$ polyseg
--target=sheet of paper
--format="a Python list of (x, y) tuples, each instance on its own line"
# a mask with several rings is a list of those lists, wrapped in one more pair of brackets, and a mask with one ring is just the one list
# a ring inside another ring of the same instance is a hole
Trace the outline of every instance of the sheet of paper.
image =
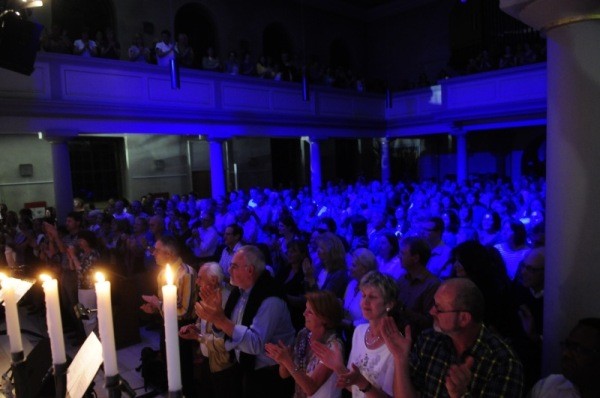
[(67, 378), (67, 397), (72, 398), (81, 398), (89, 387), (102, 363), (102, 346), (98, 338), (95, 333), (91, 333), (80, 348), (68, 369)]

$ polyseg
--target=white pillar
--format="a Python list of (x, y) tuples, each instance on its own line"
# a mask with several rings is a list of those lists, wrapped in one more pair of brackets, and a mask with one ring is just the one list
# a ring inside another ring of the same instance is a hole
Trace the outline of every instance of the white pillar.
[(313, 196), (320, 191), (322, 183), (321, 168), (321, 163), (319, 141), (321, 139), (314, 137), (310, 137), (310, 160), (311, 182), (311, 191)]
[(600, 250), (597, 240), (600, 233), (600, 213), (597, 208), (600, 197), (600, 157), (597, 150), (600, 146), (600, 55), (598, 47), (600, 35), (600, 3), (596, 0), (501, 0), (501, 7), (508, 13), (533, 27), (546, 32), (548, 49), (547, 170), (546, 240), (547, 244), (544, 301), (544, 373), (559, 371), (560, 358), (559, 341), (564, 338), (580, 318), (593, 316), (598, 317), (600, 313), (600, 301), (597, 293), (600, 282), (600, 272), (597, 266)]
[(466, 132), (462, 129), (458, 128), (453, 130), (453, 135), (456, 140), (456, 179), (458, 183), (463, 183), (467, 181), (468, 175), (468, 162), (467, 145), (467, 141)]
[(64, 223), (69, 212), (73, 211), (73, 190), (71, 176), (70, 157), (68, 149), (68, 142), (69, 138), (65, 136), (51, 135), (47, 133), (45, 139), (51, 144), (51, 148), (53, 169), (54, 195), (54, 201), (58, 219), (60, 223)]
[(226, 191), (225, 186), (225, 178), (223, 158), (222, 140), (211, 138), (208, 139), (209, 147), (211, 182), (211, 196), (215, 198), (222, 195), (225, 195)]
[(391, 175), (389, 156), (389, 142), (387, 137), (383, 137), (379, 139), (380, 143), (381, 168), (381, 179), (382, 183), (388, 183), (390, 180), (390, 173)]

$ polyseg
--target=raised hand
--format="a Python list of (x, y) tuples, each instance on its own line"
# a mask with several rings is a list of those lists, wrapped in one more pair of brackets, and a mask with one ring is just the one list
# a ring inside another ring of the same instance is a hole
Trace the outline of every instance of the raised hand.
[(333, 349), (331, 349), (326, 345), (315, 340), (311, 342), (311, 348), (313, 352), (326, 367), (337, 373), (344, 373), (348, 371), (343, 362), (343, 358), (341, 350), (337, 345), (334, 345)]
[(384, 341), (386, 345), (396, 360), (408, 360), (412, 343), (411, 329), (409, 325), (406, 326), (404, 337), (399, 330), (393, 318), (389, 317), (385, 317), (382, 322), (381, 330)]
[(451, 365), (446, 376), (446, 380), (445, 384), (449, 395), (452, 398), (457, 398), (462, 396), (469, 391), (468, 390), (472, 377), (471, 369), (474, 362), (474, 357), (469, 356), (463, 364)]
[(272, 359), (280, 365), (287, 367), (285, 368), (293, 367), (293, 354), (292, 347), (286, 345), (280, 340), (277, 344), (271, 343), (267, 343), (265, 346), (265, 351), (268, 357)]

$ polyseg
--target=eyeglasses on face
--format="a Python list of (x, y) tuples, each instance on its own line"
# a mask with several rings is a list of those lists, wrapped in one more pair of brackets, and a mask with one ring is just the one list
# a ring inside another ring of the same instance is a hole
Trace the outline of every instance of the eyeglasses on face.
[(465, 310), (461, 309), (443, 310), (438, 307), (440, 306), (436, 303), (435, 302), (432, 308), (434, 311), (434, 312), (438, 314), (451, 313), (470, 312), (470, 311)]
[(571, 340), (566, 339), (566, 340), (560, 342), (560, 346), (562, 350), (564, 350), (581, 355), (595, 355), (600, 353), (600, 349), (592, 349), (585, 347), (578, 343)]

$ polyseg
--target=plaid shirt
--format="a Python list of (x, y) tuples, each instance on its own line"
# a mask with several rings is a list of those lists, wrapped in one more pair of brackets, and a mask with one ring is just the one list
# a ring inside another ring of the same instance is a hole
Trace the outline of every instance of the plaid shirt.
[(450, 337), (432, 330), (423, 332), (412, 349), (410, 359), (412, 381), (416, 389), (420, 392), (422, 397), (448, 397), (445, 380), (449, 367), (453, 364), (461, 363), (469, 356), (473, 356), (472, 379), (468, 391), (463, 397), (521, 397), (523, 388), (523, 368), (521, 363), (508, 345), (499, 337), (482, 325), (481, 330), (474, 345), (459, 358)]

